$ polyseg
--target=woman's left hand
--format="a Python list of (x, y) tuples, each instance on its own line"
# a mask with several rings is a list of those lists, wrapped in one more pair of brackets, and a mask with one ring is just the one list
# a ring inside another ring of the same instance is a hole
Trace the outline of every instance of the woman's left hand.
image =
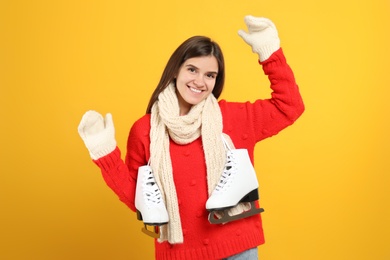
[(280, 48), (280, 41), (276, 27), (272, 21), (266, 18), (260, 17), (249, 16), (245, 16), (245, 22), (248, 29), (248, 33), (243, 30), (238, 31), (239, 36), (241, 36), (245, 42), (251, 46), (253, 52), (259, 54), (259, 60), (262, 62), (266, 60), (276, 51)]

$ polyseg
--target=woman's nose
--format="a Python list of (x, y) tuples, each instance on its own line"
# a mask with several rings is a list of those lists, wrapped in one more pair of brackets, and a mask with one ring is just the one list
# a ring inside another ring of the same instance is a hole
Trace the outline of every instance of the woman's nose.
[(196, 86), (200, 87), (204, 86), (205, 82), (204, 84), (204, 80), (202, 76), (201, 75), (197, 75), (199, 76), (195, 77), (193, 81)]

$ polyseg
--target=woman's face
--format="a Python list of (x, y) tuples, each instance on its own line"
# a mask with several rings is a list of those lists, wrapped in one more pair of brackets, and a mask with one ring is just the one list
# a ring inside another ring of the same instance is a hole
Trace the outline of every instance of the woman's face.
[(180, 111), (180, 115), (184, 115), (188, 113), (191, 107), (199, 103), (203, 100), (213, 91), (215, 84), (218, 71), (218, 64), (216, 58), (213, 56), (203, 56), (191, 58), (185, 61), (180, 68), (176, 80), (176, 84), (177, 94), (179, 102)]

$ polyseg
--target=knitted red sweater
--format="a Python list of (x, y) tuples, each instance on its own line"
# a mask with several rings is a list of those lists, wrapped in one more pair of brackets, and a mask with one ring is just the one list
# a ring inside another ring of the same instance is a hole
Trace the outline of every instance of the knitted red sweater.
[[(208, 196), (207, 190), (206, 169), (201, 137), (193, 142), (187, 145), (180, 145), (170, 142), (170, 149), (174, 178), (179, 204), (179, 209), (185, 243), (172, 245), (167, 242), (159, 243), (155, 241), (155, 253), (156, 259), (167, 260), (182, 259), (189, 260), (194, 259), (207, 260), (224, 258), (236, 254), (264, 243), (261, 215), (254, 216), (222, 225), (213, 225), (208, 222), (208, 213), (204, 207)], [(290, 125), (304, 112), (304, 106), (292, 72), (286, 61), (281, 48), (268, 59), (262, 63), (263, 69), (271, 82), (272, 98), (265, 100), (258, 100), (253, 103), (234, 103), (223, 100), (219, 102), (223, 118), (223, 131), (230, 136), (236, 148), (246, 148), (253, 163), (253, 151), (256, 143), (263, 139), (276, 134), (281, 130)], [(118, 148), (110, 154), (94, 162), (101, 168), (106, 184), (120, 197), (118, 198), (135, 212), (134, 199), (138, 167), (146, 164), (150, 156), (149, 149), (150, 113), (136, 121), (129, 134), (125, 164), (122, 160), (120, 152)]]

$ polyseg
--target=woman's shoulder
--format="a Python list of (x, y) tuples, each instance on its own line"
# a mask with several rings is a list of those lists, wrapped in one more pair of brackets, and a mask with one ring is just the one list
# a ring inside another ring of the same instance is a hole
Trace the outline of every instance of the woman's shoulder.
[(150, 120), (151, 114), (146, 114), (144, 115), (134, 122), (133, 126), (137, 125), (138, 126), (142, 126), (149, 125), (150, 127)]
[(146, 114), (143, 116), (135, 121), (131, 128), (130, 133), (130, 135), (138, 135), (136, 136), (143, 135), (148, 136), (150, 131), (150, 114)]

